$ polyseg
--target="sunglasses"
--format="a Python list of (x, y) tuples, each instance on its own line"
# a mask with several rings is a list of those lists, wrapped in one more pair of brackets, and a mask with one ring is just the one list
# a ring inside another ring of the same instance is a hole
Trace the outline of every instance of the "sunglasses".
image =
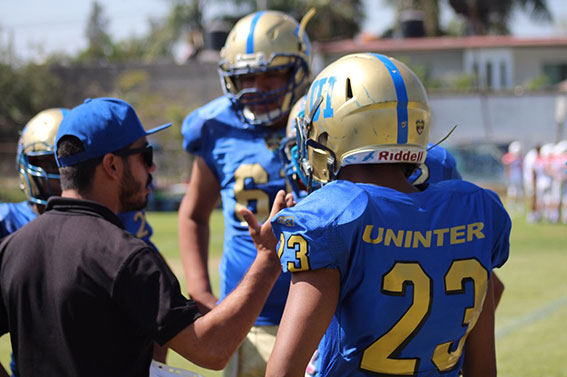
[(153, 167), (153, 147), (149, 145), (143, 147), (130, 149), (122, 149), (113, 153), (120, 156), (126, 156), (138, 154), (141, 154), (143, 160), (145, 164), (149, 167)]

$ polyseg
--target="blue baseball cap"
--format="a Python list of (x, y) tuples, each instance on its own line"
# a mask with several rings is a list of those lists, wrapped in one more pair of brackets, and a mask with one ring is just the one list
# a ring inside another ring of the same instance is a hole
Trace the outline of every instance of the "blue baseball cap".
[[(85, 102), (69, 111), (60, 124), (55, 141), (55, 156), (59, 167), (70, 166), (114, 152), (124, 148), (141, 138), (169, 127), (171, 123), (165, 124), (147, 131), (143, 127), (132, 106), (120, 99), (114, 98), (96, 98), (84, 100)], [(58, 142), (63, 137), (68, 135), (77, 137), (82, 143), (85, 151), (61, 158), (57, 157)]]

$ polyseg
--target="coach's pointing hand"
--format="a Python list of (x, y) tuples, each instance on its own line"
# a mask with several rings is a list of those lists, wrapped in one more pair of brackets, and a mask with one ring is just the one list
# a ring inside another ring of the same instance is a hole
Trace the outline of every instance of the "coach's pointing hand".
[(278, 241), (272, 232), (271, 220), (278, 212), (286, 207), (286, 203), (292, 203), (288, 200), (286, 200), (286, 191), (280, 190), (275, 197), (269, 218), (260, 226), (256, 218), (252, 212), (246, 208), (241, 209), (240, 213), (244, 218), (248, 225), (250, 234), (254, 242), (256, 248), (259, 253), (266, 253), (273, 257), (279, 265), (279, 258), (277, 257), (276, 250)]

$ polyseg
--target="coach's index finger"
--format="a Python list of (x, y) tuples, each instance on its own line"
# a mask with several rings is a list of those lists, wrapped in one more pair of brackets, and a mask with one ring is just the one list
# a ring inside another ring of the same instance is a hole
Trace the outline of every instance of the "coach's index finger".
[(239, 212), (247, 223), (249, 228), (249, 232), (252, 237), (254, 238), (260, 231), (260, 226), (257, 221), (256, 217), (254, 215), (250, 210), (246, 208), (241, 208)]

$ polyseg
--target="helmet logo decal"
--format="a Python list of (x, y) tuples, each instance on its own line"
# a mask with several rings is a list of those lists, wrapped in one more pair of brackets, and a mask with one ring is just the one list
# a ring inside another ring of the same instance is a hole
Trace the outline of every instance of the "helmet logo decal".
[(406, 144), (408, 139), (408, 132), (406, 127), (408, 119), (408, 99), (406, 87), (402, 76), (395, 64), (390, 59), (383, 55), (372, 53), (372, 55), (379, 59), (387, 68), (393, 81), (398, 101), (397, 108), (398, 125), (397, 144)]
[[(327, 84), (328, 88), (326, 92), (325, 104), (325, 108), (323, 110), (323, 119), (333, 117), (334, 113), (331, 100), (332, 98), (333, 87), (336, 82), (336, 77), (332, 76), (330, 77), (324, 77), (317, 80), (312, 84), (312, 88), (311, 95), (309, 99), (309, 109), (312, 111), (316, 100), (321, 96), (323, 89), (324, 85)], [(315, 110), (313, 117), (313, 122), (318, 121), (320, 114), (320, 107)], [(315, 91), (317, 92), (315, 95)]]
[(281, 224), (285, 226), (292, 227), (294, 226), (294, 216), (279, 216), (277, 219), (277, 223)]
[(423, 133), (425, 122), (424, 124), (424, 120), (420, 119), (416, 121), (416, 130), (419, 135), (421, 135)]
[(254, 34), (256, 26), (258, 21), (265, 12), (266, 11), (258, 11), (254, 16), (253, 20), (252, 20), (249, 32), (246, 43), (246, 54), (250, 54), (254, 53)]

